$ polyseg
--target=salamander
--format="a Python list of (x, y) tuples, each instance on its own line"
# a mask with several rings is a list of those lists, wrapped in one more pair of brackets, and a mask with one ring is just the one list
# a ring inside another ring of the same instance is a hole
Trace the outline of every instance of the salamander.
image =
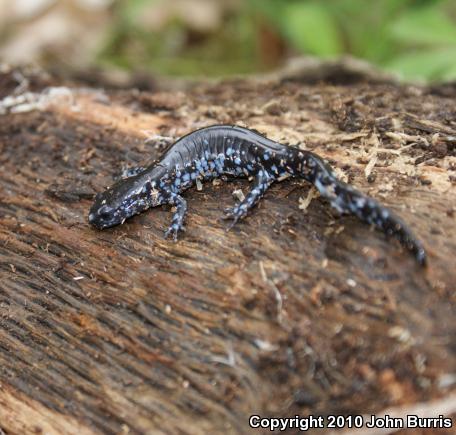
[(183, 227), (188, 205), (181, 193), (195, 185), (197, 181), (214, 179), (225, 175), (237, 177), (250, 177), (254, 179), (253, 186), (243, 200), (232, 208), (226, 210), (225, 218), (232, 219), (231, 226), (244, 217), (258, 202), (272, 184), (287, 177), (297, 177), (312, 183), (323, 197), (341, 213), (351, 213), (361, 220), (376, 227), (389, 236), (393, 236), (414, 255), (419, 264), (426, 265), (426, 255), (424, 247), (404, 222), (389, 209), (337, 178), (330, 166), (317, 154), (273, 141), (255, 131), (237, 126), (225, 125), (215, 125), (194, 131), (180, 138), (165, 151), (160, 159), (146, 167), (131, 168), (124, 178), (97, 195), (88, 215), (89, 223), (99, 230), (121, 224), (127, 219), (152, 207), (168, 204), (175, 206), (171, 224), (164, 234), (176, 240)]

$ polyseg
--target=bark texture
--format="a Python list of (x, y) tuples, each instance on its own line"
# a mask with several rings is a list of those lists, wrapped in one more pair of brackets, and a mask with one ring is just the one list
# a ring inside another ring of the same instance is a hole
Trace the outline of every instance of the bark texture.
[[(296, 79), (289, 81), (234, 81), (194, 86), (184, 92), (98, 91), (71, 86), (49, 94), (45, 101), (15, 114), (8, 108), (0, 118), (0, 430), (8, 434), (247, 433), (250, 414), (282, 416), (343, 413), (368, 414), (434, 400), (453, 400), (449, 413), (455, 413), (456, 320), (455, 299), (456, 128), (455, 89), (450, 87), (427, 88), (364, 82), (306, 84)], [(189, 208), (186, 233), (177, 244), (162, 238), (171, 216), (168, 208), (153, 209), (128, 221), (122, 226), (100, 232), (88, 227), (87, 215), (94, 193), (109, 185), (123, 164), (140, 164), (160, 156), (164, 136), (176, 138), (194, 129), (217, 123), (236, 123), (256, 129), (274, 139), (298, 144), (327, 158), (350, 182), (398, 212), (424, 242), (429, 254), (429, 268), (421, 270), (407, 253), (353, 217), (338, 217), (320, 197), (306, 203), (313, 193), (305, 182), (287, 181), (274, 185), (254, 212), (228, 232), (220, 216), (234, 202), (232, 191), (248, 189), (248, 181), (216, 182), (186, 192)], [(0, 78), (3, 96), (13, 93), (15, 82), (7, 71)], [(30, 80), (35, 93), (53, 81)]]

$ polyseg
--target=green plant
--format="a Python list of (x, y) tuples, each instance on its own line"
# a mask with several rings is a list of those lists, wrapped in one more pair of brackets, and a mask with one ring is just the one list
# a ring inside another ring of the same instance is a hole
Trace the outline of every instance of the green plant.
[[(197, 74), (224, 75), (235, 73), (257, 71), (266, 68), (258, 48), (258, 36), (267, 24), (289, 48), (297, 53), (310, 54), (325, 58), (348, 54), (367, 60), (407, 79), (444, 80), (456, 79), (456, 1), (448, 0), (248, 0), (241, 2), (237, 10), (226, 12), (223, 22), (217, 28), (202, 32), (196, 31), (179, 15), (171, 16), (160, 28), (150, 28), (140, 24), (142, 15), (152, 6), (172, 10), (176, 3), (160, 0), (118, 0), (115, 4), (114, 19), (104, 47), (100, 55), (100, 61), (132, 69), (146, 69), (168, 74), (191, 75)], [(218, 2), (219, 7), (223, 8), (223, 2)]]
[(250, 7), (264, 15), (273, 26), (277, 28), (297, 51), (323, 57), (334, 56), (346, 53), (371, 61), (408, 79), (456, 79), (456, 6), (453, 1), (433, 0), (378, 0), (370, 2), (362, 0), (249, 0)]

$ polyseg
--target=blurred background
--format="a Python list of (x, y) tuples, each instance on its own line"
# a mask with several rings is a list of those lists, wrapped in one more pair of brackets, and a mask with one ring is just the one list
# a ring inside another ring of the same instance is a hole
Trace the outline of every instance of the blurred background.
[(13, 64), (36, 63), (46, 68), (58, 68), (71, 71), (95, 68), (176, 76), (225, 76), (268, 71), (283, 66), (289, 58), (305, 54), (325, 59), (348, 54), (368, 61), (386, 71), (394, 73), (406, 80), (447, 81), (456, 80), (456, 0), (177, 0), (0, 0), (0, 61)]

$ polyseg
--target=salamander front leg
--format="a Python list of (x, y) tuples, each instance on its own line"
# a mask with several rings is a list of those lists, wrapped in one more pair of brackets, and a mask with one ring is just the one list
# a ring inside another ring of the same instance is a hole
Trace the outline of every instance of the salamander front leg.
[(168, 204), (175, 205), (176, 207), (176, 211), (173, 216), (171, 225), (165, 233), (165, 238), (172, 236), (173, 240), (176, 241), (179, 231), (185, 231), (183, 224), (187, 209), (187, 203), (185, 199), (179, 195), (174, 194), (169, 198)]
[(224, 219), (231, 219), (234, 221), (228, 226), (227, 230), (231, 229), (236, 223), (239, 220), (245, 217), (251, 208), (255, 206), (267, 190), (274, 180), (274, 178), (264, 170), (260, 170), (256, 175), (255, 182), (253, 188), (249, 192), (243, 201), (234, 207), (226, 210), (225, 213)]

